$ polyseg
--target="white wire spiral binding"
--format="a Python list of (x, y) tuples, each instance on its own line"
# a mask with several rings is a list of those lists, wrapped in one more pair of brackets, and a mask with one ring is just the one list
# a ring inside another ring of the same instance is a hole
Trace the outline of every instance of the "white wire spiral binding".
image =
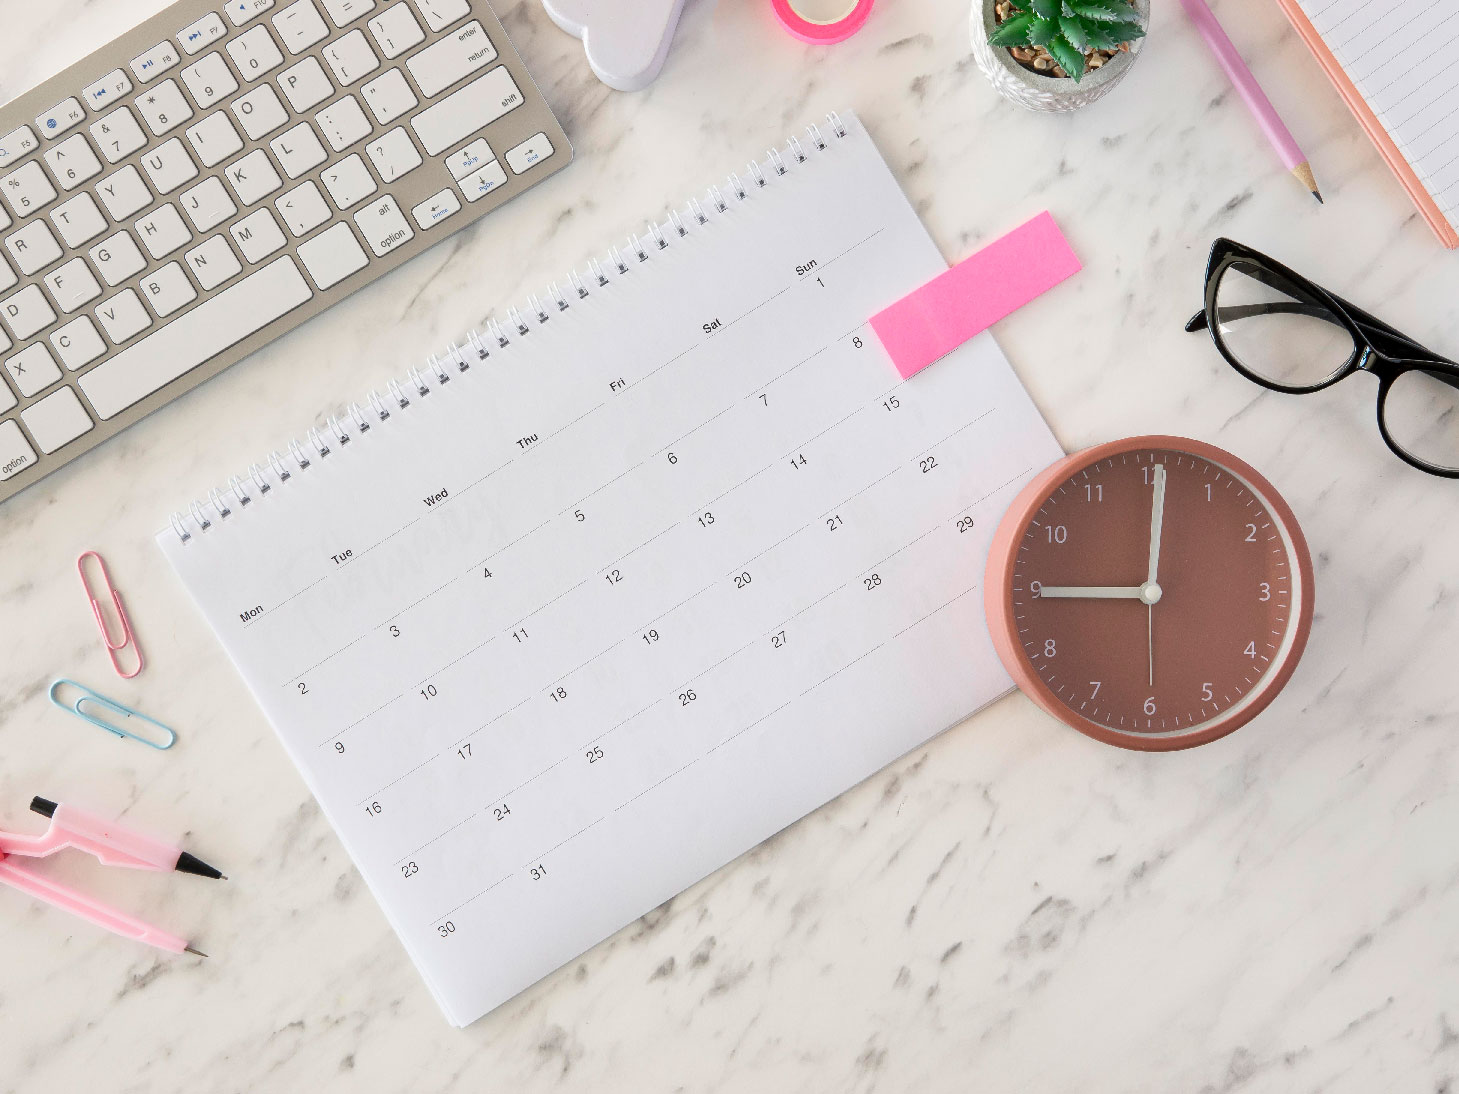
[[(403, 411), (411, 406), (410, 388), (422, 398), (451, 381), (451, 363), (459, 373), (467, 373), (473, 364), (487, 361), (495, 350), (508, 350), (514, 336), (524, 337), (551, 319), (553, 303), (560, 314), (613, 282), (613, 275), (627, 276), (635, 264), (648, 262), (654, 253), (669, 250), (675, 241), (688, 238), (697, 228), (710, 226), (713, 213), (727, 215), (730, 211), (725, 189), (711, 184), (701, 196), (693, 196), (681, 207), (668, 210), (665, 221), (651, 220), (644, 235), (630, 234), (624, 244), (638, 261), (630, 265), (619, 245), (611, 245), (605, 254), (588, 259), (585, 270), (573, 269), (567, 276), (567, 291), (553, 281), (542, 295), (529, 295), (524, 305), (507, 308), (505, 324), (495, 316), (486, 320), (481, 328), (468, 331), (462, 344), (448, 343), (444, 354), (429, 353), (422, 366), (410, 367), (402, 378), (388, 380), (383, 393), (372, 389), (362, 402), (350, 402), (342, 413), (327, 416), (323, 429), (311, 426), (302, 442), (289, 440), (284, 454), (274, 450), (263, 464), (253, 463), (244, 476), (233, 476), (225, 488), (211, 490), (206, 501), (190, 503), (186, 511), (172, 514), (168, 522), (181, 543), (186, 544), (235, 513), (226, 496), (232, 494), (240, 511), (312, 466), (310, 449), (322, 459), (331, 453), (329, 437), (342, 448), (392, 418), (391, 402)], [(809, 149), (825, 153), (832, 143), (817, 124), (807, 125), (804, 140), (798, 135), (789, 136), (783, 146), (769, 149), (765, 164), (752, 160), (745, 169), (756, 190), (811, 160)], [(748, 200), (751, 190), (739, 174), (731, 172), (723, 185), (737, 202)], [(837, 113), (827, 114), (825, 122), (836, 139), (846, 138), (849, 131)]]

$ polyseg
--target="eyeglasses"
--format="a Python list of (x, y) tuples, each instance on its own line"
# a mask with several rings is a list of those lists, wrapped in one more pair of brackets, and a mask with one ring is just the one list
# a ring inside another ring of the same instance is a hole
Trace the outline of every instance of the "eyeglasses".
[(1282, 393), (1305, 394), (1325, 389), (1359, 371), (1378, 377), (1377, 424), (1388, 447), (1408, 464), (1434, 475), (1459, 479), (1459, 364), (1430, 351), (1388, 325), (1263, 254), (1222, 237), (1212, 246), (1206, 272), (1204, 309), (1185, 326), (1189, 333), (1209, 328), (1214, 343), (1228, 363), (1253, 382)]

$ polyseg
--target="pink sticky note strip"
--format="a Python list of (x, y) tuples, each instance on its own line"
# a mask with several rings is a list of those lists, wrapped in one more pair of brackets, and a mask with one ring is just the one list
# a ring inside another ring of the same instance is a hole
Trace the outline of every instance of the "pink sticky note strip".
[(870, 324), (905, 380), (977, 334), (1083, 268), (1050, 214), (1046, 211), (957, 264), (943, 274), (874, 316)]

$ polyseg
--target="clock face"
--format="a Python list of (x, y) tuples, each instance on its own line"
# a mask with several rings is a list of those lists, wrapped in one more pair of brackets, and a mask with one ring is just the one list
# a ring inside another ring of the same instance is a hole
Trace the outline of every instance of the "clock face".
[(1310, 622), (1311, 576), (1305, 544), (1287, 507), (1254, 471), (1219, 450), (1189, 442), (1189, 447), (1135, 447), (1132, 441), (1069, 458), (1034, 485), (1036, 492), (1015, 502), (1017, 526), (999, 533), (1006, 545), (1002, 584), (1005, 633), (999, 652), (1020, 662), (1014, 676), (1046, 709), (1099, 738), (1139, 749), (1185, 748), (1231, 731), (1267, 704), (1295, 665)]

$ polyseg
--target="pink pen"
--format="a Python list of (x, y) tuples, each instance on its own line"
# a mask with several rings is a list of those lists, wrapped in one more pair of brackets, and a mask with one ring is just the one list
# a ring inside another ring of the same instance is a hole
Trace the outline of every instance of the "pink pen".
[(206, 957), (183, 939), (106, 906), (81, 893), (54, 882), (33, 871), (22, 859), (46, 857), (70, 846), (94, 855), (105, 865), (159, 871), (176, 870), (222, 880), (223, 874), (189, 853), (125, 829), (89, 812), (35, 797), (30, 809), (51, 819), (50, 827), (40, 836), (23, 836), (0, 832), (0, 881), (122, 936), (141, 941), (173, 953), (187, 952)]
[(1187, 13), (1204, 38), (1279, 155), (1283, 163), (1312, 194), (1320, 204), (1323, 200), (1309, 162), (1211, 10), (1203, 0), (1183, 0)]

